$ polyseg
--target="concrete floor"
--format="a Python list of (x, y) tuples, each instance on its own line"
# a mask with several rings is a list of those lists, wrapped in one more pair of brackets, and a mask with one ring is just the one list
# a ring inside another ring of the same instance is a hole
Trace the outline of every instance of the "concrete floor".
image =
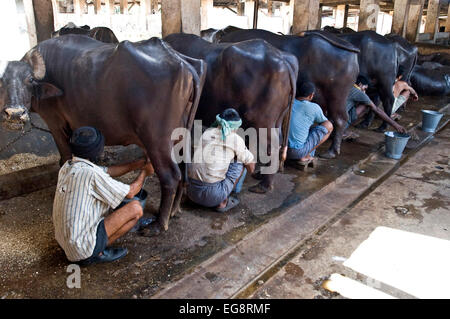
[[(378, 227), (382, 226), (443, 239), (450, 240), (450, 128), (447, 128), (416, 154), (404, 165), (358, 204), (321, 234), (313, 237), (300, 253), (293, 257), (279, 272), (252, 294), (251, 298), (341, 298), (340, 294), (332, 293), (324, 288), (324, 281), (334, 273), (340, 274), (372, 287), (376, 281), (343, 265), (344, 260), (348, 259), (358, 246)], [(411, 298), (412, 296), (385, 283), (377, 282), (376, 288), (398, 298)], [(427, 276), (426, 270), (415, 276)], [(413, 277), (409, 279), (413, 282), (417, 279)]]
[[(182, 203), (183, 213), (177, 217), (172, 219), (168, 231), (157, 237), (145, 237), (135, 233), (128, 234), (117, 243), (128, 248), (129, 254), (122, 260), (114, 263), (81, 268), (81, 289), (69, 289), (66, 285), (68, 261), (54, 239), (51, 213), (54, 191), (54, 187), (0, 202), (0, 273), (0, 298), (138, 298), (151, 297), (172, 283), (193, 272), (195, 267), (235, 244), (240, 242), (249, 234), (274, 220), (337, 179), (358, 163), (379, 149), (384, 135), (368, 130), (357, 130), (362, 137), (354, 142), (343, 144), (341, 154), (338, 159), (327, 161), (321, 160), (318, 168), (313, 173), (304, 173), (289, 167), (275, 177), (275, 190), (268, 194), (262, 195), (244, 191), (240, 196), (242, 204), (226, 214), (218, 214), (194, 205), (186, 201)], [(447, 98), (426, 98), (417, 103), (409, 103), (407, 111), (402, 113), (401, 124), (410, 128), (420, 121), (420, 108), (436, 109), (450, 102)], [(150, 214), (155, 212), (159, 204), (159, 181), (154, 177), (147, 182), (146, 189), (150, 194), (145, 213)], [(121, 179), (125, 182), (130, 182), (136, 174), (131, 173)], [(244, 188), (257, 182), (251, 178), (247, 178)], [(374, 178), (378, 175), (374, 169)], [(303, 278), (314, 278), (310, 275)]]

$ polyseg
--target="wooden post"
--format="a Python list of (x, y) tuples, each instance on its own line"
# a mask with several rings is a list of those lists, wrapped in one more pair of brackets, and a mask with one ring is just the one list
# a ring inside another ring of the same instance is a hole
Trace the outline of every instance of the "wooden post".
[(323, 6), (321, 3), (319, 6), (318, 17), (317, 24), (315, 29), (320, 30), (321, 28), (322, 18)]
[(52, 4), (52, 0), (23, 0), (29, 36), (30, 44), (33, 47), (38, 43), (51, 38), (51, 34), (55, 31), (54, 24), (54, 13)]
[(440, 1), (438, 0), (428, 0), (428, 6), (426, 19), (425, 28), (425, 33), (430, 33), (432, 36), (433, 39), (436, 32), (437, 32), (438, 26), (439, 13), (440, 5)]
[(244, 2), (240, 0), (236, 0), (238, 1), (237, 4), (237, 15), (240, 16), (244, 16), (245, 14), (245, 2)]
[(345, 21), (346, 5), (344, 4), (342, 5), (338, 5), (336, 10), (336, 14), (335, 27), (338, 28), (343, 28), (345, 25)]
[[(151, 12), (152, 14), (156, 14), (158, 10), (158, 0), (151, 0)], [(165, 0), (161, 0), (163, 1)]]
[(293, 0), (294, 2), (293, 24), (292, 31), (293, 34), (297, 34), (303, 31), (316, 29), (318, 24), (320, 3), (319, 4), (319, 0)]
[(378, 18), (379, 8), (378, 0), (360, 0), (360, 9), (358, 27), (358, 31), (371, 30), (376, 31)]
[(181, 18), (181, 0), (162, 0), (161, 5), (162, 34), (162, 38), (166, 36), (173, 33), (177, 33), (181, 32), (182, 21)]
[(448, 10), (447, 19), (446, 19), (445, 32), (450, 32), (450, 6), (449, 4)]
[(142, 16), (146, 16), (150, 14), (151, 14), (151, 4), (152, 6), (151, 0), (140, 0), (140, 12)]
[(120, 13), (123, 14), (128, 14), (128, 0), (120, 0)]
[(100, 14), (101, 12), (101, 0), (94, 0), (94, 13), (96, 14)]
[(201, 26), (201, 0), (181, 0), (181, 10), (182, 32), (185, 33), (195, 34), (200, 36)]
[(393, 17), (392, 28), (391, 30), (392, 32), (402, 36), (405, 36), (406, 32), (407, 20), (408, 22), (409, 4), (410, 0), (395, 0), (394, 5), (394, 12)]
[(252, 1), (246, 0), (244, 9), (245, 15), (247, 18), (247, 27), (248, 29), (252, 28), (253, 24), (254, 11), (255, 7), (254, 1)]
[(57, 18), (59, 13), (59, 1), (57, 0), (52, 0), (53, 15), (54, 19), (54, 25), (57, 26), (58, 24)]
[(209, 28), (208, 21), (212, 13), (213, 7), (213, 0), (202, 0), (201, 3), (201, 30), (204, 30)]
[(33, 1), (31, 0), (23, 0), (25, 14), (26, 20), (27, 28), (29, 39), (30, 47), (33, 47), (37, 45), (37, 36), (36, 32), (35, 19), (33, 5)]
[(424, 4), (424, 0), (410, 0), (410, 4), (407, 24), (406, 31), (406, 38), (411, 42), (416, 42), (418, 34), (420, 30), (421, 21), (422, 17)]
[(273, 2), (272, 0), (268, 0), (267, 2), (268, 12), (268, 16), (271, 17), (273, 16)]
[(257, 1), (254, 1), (253, 20), (253, 29), (257, 29), (258, 18), (259, 4), (259, 0), (255, 0)]

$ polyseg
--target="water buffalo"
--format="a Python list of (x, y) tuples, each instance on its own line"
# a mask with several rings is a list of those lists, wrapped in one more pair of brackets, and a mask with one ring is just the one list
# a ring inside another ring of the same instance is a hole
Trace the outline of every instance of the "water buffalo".
[(96, 27), (92, 29), (88, 25), (78, 27), (72, 23), (70, 23), (59, 30), (52, 33), (52, 37), (62, 36), (68, 34), (77, 34), (86, 35), (99, 41), (106, 43), (112, 43), (117, 44), (119, 42), (112, 30), (106, 27)]
[(240, 28), (232, 26), (228, 26), (222, 29), (217, 29), (211, 28), (204, 30), (201, 31), (201, 38), (202, 38), (207, 41), (213, 43), (219, 43), (222, 37), (230, 33), (241, 30), (245, 30)]
[(353, 33), (357, 31), (355, 31), (349, 27), (337, 28), (330, 26), (326, 26), (321, 30), (336, 34), (337, 34)]
[(402, 80), (408, 82), (410, 81), (410, 77), (413, 69), (417, 62), (418, 58), (418, 48), (403, 37), (396, 34), (388, 34), (384, 36), (389, 40), (393, 41), (396, 47), (398, 63), (398, 67), (402, 66), (404, 70)]
[(427, 55), (419, 55), (418, 60), (418, 64), (422, 64), (424, 62), (434, 62), (439, 63), (443, 65), (450, 66), (450, 53), (439, 52)]
[(318, 103), (323, 109), (336, 128), (333, 132), (333, 141), (329, 150), (320, 156), (327, 158), (334, 158), (340, 151), (343, 133), (347, 123), (348, 115), (346, 109), (346, 99), (354, 83), (359, 72), (357, 56), (359, 50), (351, 44), (331, 34), (312, 34), (303, 36), (279, 35), (263, 30), (241, 30), (225, 35), (220, 42), (237, 42), (252, 39), (263, 39), (279, 49), (292, 54), (297, 57), (299, 64), (299, 69), (297, 81), (297, 88), (305, 81), (312, 81), (316, 87), (314, 102)]
[[(232, 44), (213, 44), (197, 36), (189, 34), (172, 34), (164, 38), (174, 49), (188, 56), (207, 61), (207, 74), (196, 117), (202, 120), (204, 125), (211, 125), (216, 115), (229, 107), (233, 107), (242, 115), (244, 128), (253, 127), (257, 130), (261, 128), (281, 128), (284, 117), (290, 117), (290, 107), (295, 97), (298, 68), (297, 59), (292, 55), (279, 50), (263, 40), (253, 40)], [(273, 188), (273, 174), (264, 174), (261, 183), (250, 188), (254, 192), (263, 193)], [(271, 137), (269, 129), (267, 137), (268, 149), (270, 151)], [(287, 129), (283, 138), (283, 146), (287, 145)]]
[(190, 127), (193, 122), (206, 72), (203, 61), (182, 56), (161, 40), (156, 38), (136, 43), (125, 41), (117, 45), (103, 43), (82, 35), (66, 35), (41, 42), (27, 53), (21, 61), (9, 62), (0, 80), (0, 109), (4, 121), (20, 125), (28, 120), (28, 112), (30, 108), (41, 116), (50, 129), (61, 156), (61, 164), (72, 157), (69, 142), (72, 130), (81, 126), (92, 126), (97, 128), (105, 135), (105, 145), (126, 145), (135, 144), (143, 148), (153, 165), (161, 186), (161, 199), (159, 213), (159, 226), (167, 231), (170, 214), (173, 208), (174, 196), (179, 189), (181, 175), (179, 167), (171, 158), (172, 145), (171, 134), (176, 127)]
[[(338, 35), (339, 37), (351, 43), (355, 46), (359, 48), (360, 52), (358, 58), (360, 73), (372, 81), (372, 87), (370, 88), (375, 90), (375, 94), (380, 97), (384, 109), (387, 114), (391, 114), (392, 108), (395, 98), (393, 94), (393, 86), (396, 79), (399, 63), (397, 52), (398, 47), (393, 41), (382, 36), (373, 31), (363, 31), (359, 32)], [(387, 128), (387, 123), (383, 122), (381, 126), (376, 130), (383, 131)]]
[(450, 94), (450, 77), (448, 66), (446, 71), (445, 67), (441, 67), (434, 65), (434, 68), (424, 63), (423, 65), (416, 65), (412, 73), (411, 78), (411, 83), (414, 88), (419, 94), (426, 95), (433, 95), (442, 96)]

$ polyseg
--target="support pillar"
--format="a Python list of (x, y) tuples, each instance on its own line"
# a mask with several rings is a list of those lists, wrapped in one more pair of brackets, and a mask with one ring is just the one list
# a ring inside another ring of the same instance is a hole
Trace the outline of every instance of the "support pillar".
[[(55, 31), (54, 26), (54, 18), (53, 11), (52, 0), (30, 0), (28, 1), (24, 1), (24, 5), (25, 11), (27, 18), (27, 25), (29, 26), (30, 40), (30, 44), (34, 43), (34, 39), (38, 43), (51, 38), (51, 34)], [(34, 24), (34, 29), (33, 27), (31, 24)]]
[(391, 32), (395, 33), (402, 36), (405, 36), (406, 32), (406, 28), (408, 20), (409, 8), (409, 4), (410, 0), (395, 0), (394, 5), (394, 10), (392, 26)]
[(237, 15), (240, 16), (244, 16), (245, 14), (245, 2), (240, 0), (236, 0), (238, 1), (237, 4)]
[(254, 1), (245, 0), (244, 14), (247, 18), (247, 28), (250, 29), (252, 28), (253, 24), (254, 11), (255, 5)]
[(162, 37), (166, 36), (173, 33), (177, 33), (181, 32), (181, 0), (162, 0), (161, 5), (161, 9), (162, 31)]
[(101, 12), (101, 0), (94, 0), (94, 13), (96, 14), (100, 14)]
[(317, 24), (315, 29), (320, 30), (321, 28), (322, 18), (323, 6), (321, 3), (319, 6), (318, 19)]
[(213, 10), (213, 0), (202, 0), (201, 3), (201, 30), (205, 30), (209, 28), (208, 20), (209, 20)]
[(273, 2), (272, 0), (268, 0), (267, 2), (268, 10), (268, 16), (271, 17), (273, 16)]
[(447, 19), (446, 19), (445, 32), (450, 32), (450, 6), (449, 4), (448, 10)]
[(316, 29), (318, 24), (319, 14), (319, 9), (320, 5), (319, 0), (293, 0), (294, 2), (293, 24), (292, 31), (293, 34), (297, 34), (303, 31)]
[(156, 14), (158, 11), (158, 0), (151, 0), (151, 10), (152, 14)]
[(146, 16), (150, 14), (151, 14), (151, 0), (141, 0), (140, 5), (140, 9), (141, 15)]
[(360, 9), (358, 27), (358, 31), (371, 30), (376, 31), (379, 11), (379, 5), (378, 0), (360, 0)]
[(123, 14), (128, 14), (128, 0), (120, 0), (120, 13)]
[(435, 34), (438, 30), (438, 26), (439, 12), (440, 7), (439, 0), (428, 0), (428, 6), (424, 33), (428, 33), (432, 34), (433, 39)]
[(336, 18), (335, 27), (337, 28), (341, 28), (346, 27), (347, 23), (348, 13), (349, 5), (344, 5), (338, 5), (336, 11)]
[(201, 0), (181, 0), (181, 9), (182, 31), (183, 33), (187, 33), (194, 34), (200, 36), (201, 26)]
[(30, 47), (33, 47), (37, 45), (37, 38), (34, 13), (33, 5), (33, 1), (31, 0), (23, 0), (25, 14)]
[(406, 39), (411, 42), (416, 42), (418, 34), (420, 30), (421, 21), (422, 17), (424, 4), (424, 0), (410, 0), (409, 12), (408, 17), (406, 31)]

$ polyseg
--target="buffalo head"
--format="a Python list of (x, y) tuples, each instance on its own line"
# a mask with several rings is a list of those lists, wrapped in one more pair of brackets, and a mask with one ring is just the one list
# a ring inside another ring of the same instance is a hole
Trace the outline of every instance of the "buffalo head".
[(19, 61), (12, 61), (6, 62), (0, 61), (0, 116), (5, 126), (10, 129), (22, 129), (25, 124), (29, 121), (29, 112), (33, 96), (39, 99), (62, 95), (62, 91), (51, 84), (43, 82), (46, 72), (46, 68), (44, 60), (40, 53), (36, 49), (32, 49)]

